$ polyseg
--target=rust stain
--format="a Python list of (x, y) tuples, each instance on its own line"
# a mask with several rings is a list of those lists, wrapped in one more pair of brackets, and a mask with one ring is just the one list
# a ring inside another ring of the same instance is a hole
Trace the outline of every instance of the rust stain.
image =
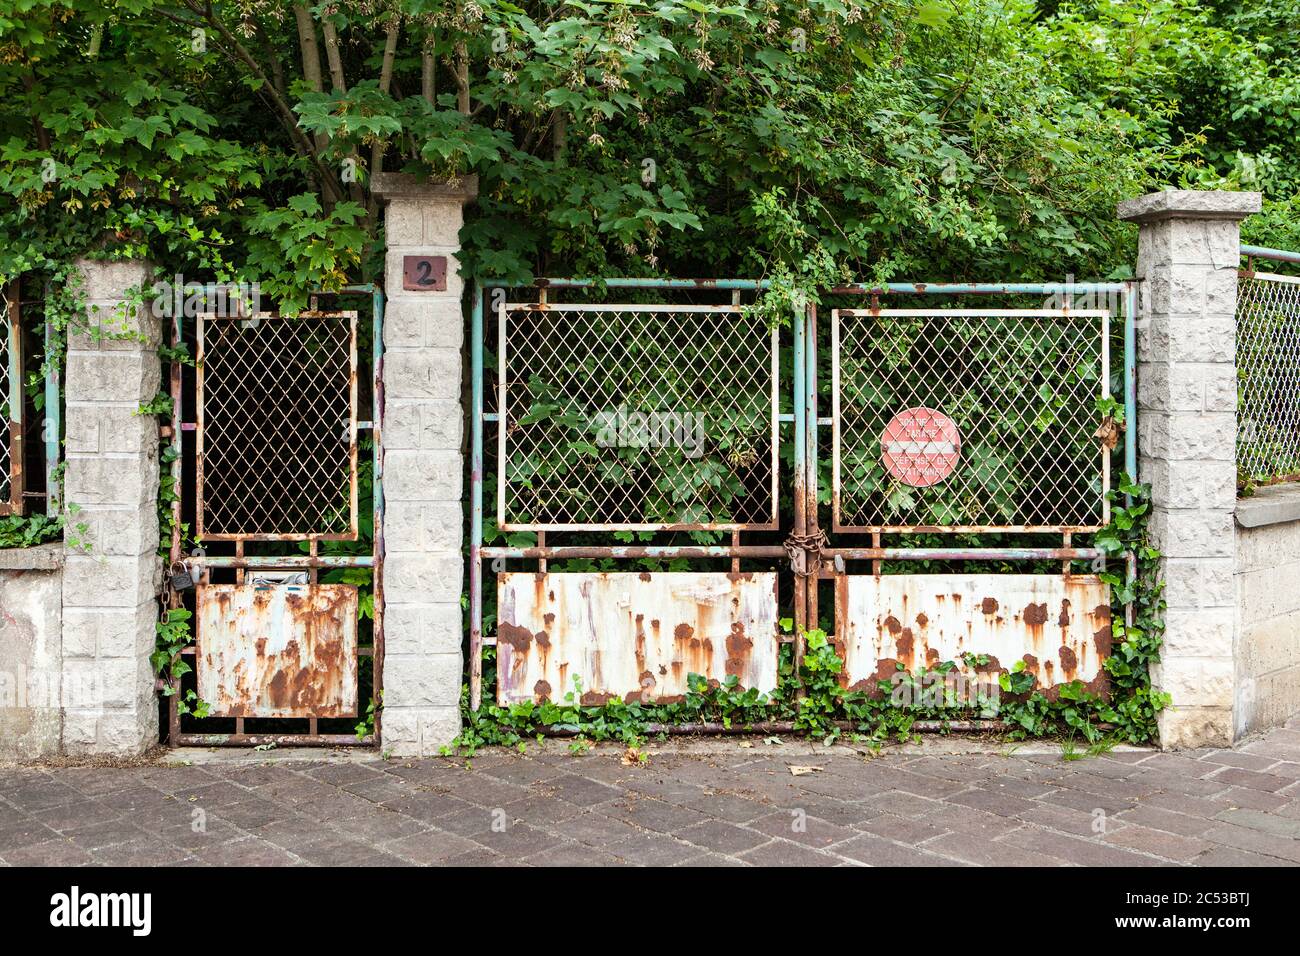
[[(544, 679), (561, 698), (580, 682), (583, 695), (609, 695), (610, 699), (649, 702), (685, 695), (689, 674), (697, 674), (718, 687), (723, 678), (736, 678), (740, 686), (769, 690), (776, 688), (778, 577), (774, 572), (631, 572), (551, 573), (543, 577), (545, 591), (560, 598), (553, 607), (540, 605), (532, 572), (498, 574), (498, 703), (530, 699), (537, 680)], [(545, 622), (551, 649), (548, 656), (541, 653), (537, 641), (543, 612), (559, 611)]]
[(533, 640), (533, 633), (526, 628), (520, 627), (501, 620), (498, 625), (498, 643), (507, 645), (520, 655), (526, 654)]
[(981, 604), (982, 613), (989, 616), (996, 615), (999, 608), (999, 603), (995, 598), (989, 597), (985, 597)]
[(539, 679), (534, 686), (534, 695), (541, 701), (549, 700), (552, 690), (551, 685), (543, 679)]
[(1077, 671), (1078, 663), (1078, 657), (1074, 650), (1064, 644), (1058, 649), (1058, 654), (1066, 680), (1073, 680)]
[(925, 613), (922, 612), (917, 615), (916, 620), (917, 626), (923, 629), (927, 627), (929, 619)]
[(1069, 599), (1062, 599), (1061, 606), (1061, 610), (1058, 619), (1058, 625), (1062, 628), (1068, 628), (1070, 624), (1071, 620), (1070, 610), (1071, 606)]
[(199, 693), (210, 705), (213, 716), (238, 717), (349, 717), (357, 713), (356, 660), (357, 589), (349, 585), (295, 585), (278, 587), (251, 585), (200, 585), (197, 594), (197, 676)]
[(1044, 603), (1030, 603), (1025, 608), (1023, 612), (1023, 619), (1025, 624), (1032, 627), (1040, 626), (1046, 623), (1048, 618), (1047, 605)]
[(897, 653), (899, 659), (906, 662), (911, 662), (914, 648), (914, 637), (911, 628), (903, 628), (898, 633), (898, 637), (895, 644)]

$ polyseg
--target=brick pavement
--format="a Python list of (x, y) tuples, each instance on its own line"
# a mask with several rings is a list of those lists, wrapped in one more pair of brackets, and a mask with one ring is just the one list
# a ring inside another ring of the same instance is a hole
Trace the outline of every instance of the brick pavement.
[[(617, 747), (602, 747), (576, 757), (559, 741), (529, 755), (485, 751), (470, 761), (317, 757), (308, 761), (277, 753), (195, 753), (189, 766), (0, 768), (0, 861), (7, 865), (602, 865), (1105, 865), (1132, 866), (1207, 865), (1283, 866), (1300, 864), (1300, 720), (1234, 749), (1164, 753), (1136, 749), (1068, 762), (1043, 747), (985, 747), (938, 739), (872, 756), (851, 748), (730, 741), (653, 745), (647, 766), (626, 766)], [(821, 768), (795, 776), (791, 765)]]

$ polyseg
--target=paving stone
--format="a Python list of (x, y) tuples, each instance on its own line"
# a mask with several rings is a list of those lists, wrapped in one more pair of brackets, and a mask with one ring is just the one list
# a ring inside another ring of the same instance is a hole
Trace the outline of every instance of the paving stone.
[(4, 851), (0, 856), (6, 864), (13, 866), (49, 866), (66, 867), (83, 866), (95, 862), (90, 852), (66, 839), (53, 839), (12, 850)]
[(1125, 811), (1119, 814), (1119, 819), (1127, 823), (1131, 823), (1184, 836), (1192, 837), (1199, 836), (1215, 825), (1204, 817), (1194, 816), (1145, 804), (1141, 804), (1131, 810)]
[(553, 832), (585, 844), (600, 847), (643, 832), (640, 829), (622, 820), (613, 818), (599, 811), (583, 813), (548, 828)]
[(8, 851), (15, 850), (56, 838), (60, 835), (55, 830), (32, 818), (28, 817), (0, 822), (0, 856)]
[(1056, 864), (1069, 864), (1089, 866), (1159, 866), (1162, 862), (1149, 856), (1111, 846), (1094, 839), (1085, 839), (1059, 834), (1034, 826), (1028, 826), (1002, 837), (1000, 842), (1052, 858)]
[(621, 790), (587, 778), (570, 775), (565, 775), (534, 783), (529, 788), (531, 793), (565, 801), (579, 806), (588, 807), (611, 801), (621, 795)]
[(1202, 836), (1209, 842), (1287, 860), (1293, 863), (1300, 863), (1300, 842), (1292, 840), (1280, 839), (1275, 835), (1251, 828), (1225, 823), (1211, 829)]
[(1212, 752), (1200, 759), (1202, 763), (1228, 766), (1253, 771), (1266, 771), (1278, 763), (1277, 759), (1271, 756), (1266, 756), (1230, 750)]
[(792, 841), (814, 848), (825, 848), (854, 837), (857, 831), (825, 821), (813, 816), (789, 811), (779, 811), (763, 817), (749, 824), (751, 828), (771, 836)]
[(919, 850), (870, 834), (864, 834), (833, 847), (833, 852), (838, 856), (873, 866), (955, 866), (964, 865), (964, 861)]
[(1188, 862), (1210, 848), (1210, 843), (1200, 839), (1180, 835), (1139, 825), (1127, 825), (1117, 830), (1107, 832), (1103, 838), (1107, 843), (1134, 849), (1177, 862)]
[(1192, 861), (1193, 865), (1201, 867), (1284, 867), (1295, 866), (1292, 862), (1273, 857), (1266, 856), (1226, 846), (1213, 846)]
[(768, 835), (748, 829), (720, 820), (709, 820), (675, 832), (674, 836), (703, 848), (728, 854), (734, 854), (754, 848), (770, 839)]
[(91, 854), (95, 861), (101, 864), (112, 866), (161, 866), (174, 865), (189, 856), (187, 852), (156, 837), (147, 836), (144, 838), (92, 850)]
[(921, 819), (910, 819), (884, 814), (861, 825), (860, 830), (899, 842), (914, 845), (951, 831), (946, 828), (928, 823)]
[(787, 840), (774, 839), (762, 845), (740, 854), (739, 859), (756, 866), (775, 866), (828, 867), (837, 865), (841, 859), (829, 853), (818, 852)]
[(443, 864), (460, 855), (483, 850), (479, 845), (470, 840), (455, 834), (435, 830), (407, 836), (379, 844), (380, 848), (384, 851), (411, 861), (419, 865), (434, 865)]
[(1219, 793), (1217, 797), (1227, 803), (1229, 807), (1246, 808), (1259, 810), (1267, 812), (1274, 812), (1280, 809), (1290, 802), (1290, 798), (1284, 795), (1246, 788), (1233, 787)]
[(1233, 786), (1272, 793), (1287, 787), (1294, 782), (1286, 777), (1235, 768), (1229, 768), (1220, 771), (1208, 779), (1216, 783), (1222, 782)]
[(300, 859), (297, 855), (250, 837), (242, 840), (222, 843), (211, 847), (201, 847), (192, 851), (195, 860), (206, 865), (223, 866), (285, 867), (299, 865)]
[(121, 812), (114, 808), (107, 807), (92, 799), (86, 798), (74, 802), (32, 812), (31, 817), (55, 830), (63, 832), (97, 824), (101, 824), (119, 818)]
[[(576, 757), (553, 748), (525, 756), (503, 751), (457, 760), (272, 761), (192, 767), (0, 769), (0, 863), (167, 865), (581, 865), (626, 863), (673, 866), (775, 865), (1253, 865), (1300, 864), (1300, 730), (1269, 733), (1234, 751), (1124, 752), (1067, 762), (1055, 754), (884, 754), (869, 760), (842, 750), (797, 757), (746, 749), (714, 755), (652, 754), (648, 765), (624, 766), (617, 748), (601, 748)], [(793, 777), (792, 763), (817, 764), (823, 772)], [(205, 830), (194, 832), (193, 820), (206, 811)], [(1107, 825), (1103, 836), (1093, 831), (1099, 818)]]
[(657, 799), (642, 798), (638, 799), (617, 801), (603, 809), (610, 815), (644, 829), (665, 833), (671, 833), (702, 821), (705, 816), (695, 810), (666, 803)]
[(581, 867), (618, 866), (625, 864), (619, 858), (595, 848), (576, 842), (564, 843), (528, 857), (527, 862), (533, 866), (543, 867), (548, 866)]
[(1266, 813), (1245, 808), (1240, 808), (1233, 810), (1225, 810), (1215, 818), (1236, 826), (1243, 826), (1250, 830), (1255, 830), (1290, 840), (1300, 840), (1300, 819), (1293, 819), (1273, 813)]
[(1013, 817), (1032, 809), (1033, 805), (1030, 800), (1007, 793), (997, 793), (980, 788), (949, 796), (946, 801), (951, 804), (968, 807), (1007, 817)]
[(772, 806), (730, 794), (716, 793), (707, 793), (703, 796), (682, 805), (688, 808), (709, 816), (735, 823), (747, 823), (771, 812)]
[(657, 866), (671, 866), (699, 856), (699, 850), (695, 846), (680, 843), (668, 836), (661, 834), (648, 834), (640, 833), (615, 842), (603, 848), (607, 852), (616, 857), (634, 865)]

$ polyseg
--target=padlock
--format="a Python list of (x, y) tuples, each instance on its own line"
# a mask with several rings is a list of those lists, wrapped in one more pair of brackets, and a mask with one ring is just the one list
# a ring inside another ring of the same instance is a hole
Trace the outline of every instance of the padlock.
[(186, 565), (182, 562), (175, 562), (169, 572), (170, 580), (170, 586), (173, 591), (183, 591), (193, 588), (195, 583), (192, 574)]

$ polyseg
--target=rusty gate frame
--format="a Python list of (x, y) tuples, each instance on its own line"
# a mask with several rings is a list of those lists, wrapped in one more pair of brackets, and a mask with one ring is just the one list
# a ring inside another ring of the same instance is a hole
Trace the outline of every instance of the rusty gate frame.
[[(795, 310), (792, 319), (794, 361), (792, 414), (778, 416), (794, 424), (793, 531), (783, 546), (742, 545), (735, 530), (729, 546), (546, 546), (544, 530), (539, 530), (536, 547), (486, 546), (482, 542), (485, 423), (501, 424), (497, 415), (484, 412), (484, 290), (535, 286), (543, 303), (551, 289), (703, 289), (762, 292), (772, 286), (764, 279), (535, 279), (530, 282), (482, 281), (473, 285), (471, 311), (472, 394), (471, 403), (470, 628), (470, 709), (481, 706), (483, 648), (496, 643), (495, 637), (483, 635), (483, 561), (500, 558), (535, 560), (544, 572), (548, 559), (583, 558), (641, 559), (646, 558), (730, 558), (735, 568), (741, 558), (790, 558), (795, 574), (793, 645), (796, 669), (804, 654), (806, 631), (819, 621), (818, 581), (840, 579), (845, 561), (871, 561), (876, 574), (884, 561), (927, 560), (961, 562), (991, 561), (1026, 562), (1060, 561), (1067, 576), (1072, 560), (1107, 560), (1102, 548), (1076, 546), (1070, 538), (1076, 529), (1061, 527), (1061, 547), (885, 547), (877, 530), (869, 547), (835, 546), (828, 539), (818, 516), (819, 428), (835, 425), (835, 418), (818, 415), (817, 303)], [(1011, 283), (923, 283), (845, 284), (822, 290), (825, 294), (863, 296), (878, 311), (880, 297), (888, 295), (916, 296), (1115, 295), (1123, 298), (1123, 345), (1124, 468), (1137, 481), (1136, 329), (1138, 282), (1121, 282)], [(1129, 552), (1123, 556), (1130, 581), (1136, 574), (1136, 556)], [(1006, 533), (1040, 533), (1040, 529), (999, 529)], [(1109, 361), (1102, 371), (1103, 384), (1109, 381)], [(1132, 605), (1125, 605), (1126, 619), (1131, 621)], [(1104, 346), (1109, 349), (1109, 325)]]
[(14, 280), (4, 288), (4, 322), (0, 330), (0, 343), (4, 343), (5, 377), (7, 388), (6, 403), (9, 409), (4, 432), (0, 437), (5, 447), (5, 458), (8, 465), (6, 478), (9, 494), (0, 501), (0, 516), (24, 514), (24, 399), (23, 382), (24, 360), (21, 319), (21, 301), (19, 280)]
[[(170, 556), (173, 568), (183, 563), (197, 574), (196, 582), (206, 582), (212, 569), (234, 570), (239, 582), (248, 570), (306, 571), (313, 585), (321, 569), (362, 568), (373, 570), (373, 646), (357, 648), (358, 657), (372, 656), (372, 699), (374, 707), (374, 732), (367, 735), (319, 733), (317, 717), (308, 717), (308, 733), (246, 734), (244, 717), (234, 717), (236, 729), (234, 734), (186, 733), (181, 730), (179, 708), (179, 681), (168, 699), (168, 746), (378, 746), (382, 738), (382, 676), (384, 656), (382, 567), (383, 561), (383, 457), (382, 453), (384, 293), (378, 285), (367, 283), (313, 293), (311, 309), (302, 316), (340, 314), (316, 310), (315, 296), (369, 296), (372, 304), (372, 419), (368, 422), (358, 420), (356, 315), (353, 311), (351, 406), (351, 531), (346, 534), (238, 534), (208, 535), (203, 539), (233, 543), (235, 555), (184, 554), (182, 528), (184, 481), (184, 433), (198, 434), (202, 421), (182, 422), (184, 360), (178, 357), (170, 366), (170, 391), (173, 403), (171, 423), (160, 431), (163, 438), (170, 439), (172, 487), (177, 490), (171, 505), (173, 528)], [(370, 555), (320, 555), (320, 541), (358, 540), (357, 503), (358, 432), (370, 429), (372, 436), (373, 497), (372, 501), (373, 547)], [(307, 541), (309, 555), (247, 555), (246, 543)], [(176, 314), (170, 324), (171, 343), (179, 357), (184, 339), (183, 314)], [(183, 596), (167, 585), (166, 609), (183, 607)], [(180, 652), (192, 665), (197, 656), (197, 632), (192, 642)], [(294, 321), (263, 313), (256, 317), (264, 321)], [(254, 718), (272, 721), (304, 719), (297, 717)], [(201, 481), (202, 458), (196, 462)], [(202, 394), (196, 381), (196, 400)], [(201, 508), (202, 500), (196, 495), (195, 504)], [(219, 321), (241, 321), (240, 316)]]

